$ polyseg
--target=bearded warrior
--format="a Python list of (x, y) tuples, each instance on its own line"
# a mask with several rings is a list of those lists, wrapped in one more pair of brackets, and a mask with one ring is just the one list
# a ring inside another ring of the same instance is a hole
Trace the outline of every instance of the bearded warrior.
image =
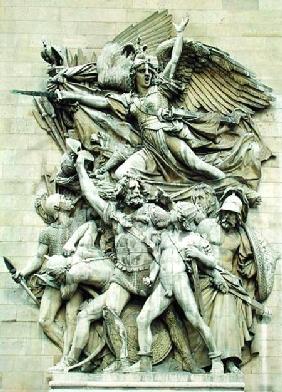
[(256, 312), (261, 315), (259, 303), (252, 303), (252, 299), (262, 302), (266, 300), (271, 291), (273, 283), (273, 273), (275, 268), (276, 260), (272, 253), (270, 248), (263, 239), (245, 225), (248, 210), (247, 201), (242, 192), (231, 190), (226, 192), (217, 218), (209, 218), (202, 221), (199, 226), (199, 233), (206, 237), (212, 246), (221, 275), (224, 279), (227, 286), (225, 292), (216, 290), (212, 283), (212, 278), (202, 275), (201, 284), (202, 295), (205, 311), (205, 319), (211, 329), (217, 345), (220, 351), (227, 372), (239, 372), (240, 366), (244, 363), (243, 352), (247, 349), (251, 355), (257, 351), (254, 337), (257, 317)]

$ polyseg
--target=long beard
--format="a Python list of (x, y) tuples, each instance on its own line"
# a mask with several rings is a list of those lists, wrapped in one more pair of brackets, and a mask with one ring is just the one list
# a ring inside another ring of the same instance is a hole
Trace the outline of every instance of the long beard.
[(130, 207), (139, 207), (143, 205), (145, 201), (143, 196), (142, 198), (141, 194), (140, 196), (133, 196), (127, 195), (125, 199), (125, 204)]
[(231, 222), (227, 219), (223, 217), (220, 220), (220, 224), (223, 228), (223, 229), (227, 231), (234, 230), (236, 227), (236, 222)]

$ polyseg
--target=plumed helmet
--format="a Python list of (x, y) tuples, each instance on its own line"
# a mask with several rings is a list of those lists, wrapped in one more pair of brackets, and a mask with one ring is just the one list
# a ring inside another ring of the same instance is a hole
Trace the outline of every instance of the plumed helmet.
[(148, 65), (149, 70), (156, 72), (158, 68), (158, 60), (156, 56), (147, 55), (144, 53), (139, 53), (141, 54), (137, 54), (134, 60), (132, 67), (135, 71), (136, 70), (142, 65)]
[(220, 207), (220, 211), (231, 211), (240, 214), (242, 213), (242, 207), (243, 207), (241, 199), (233, 193), (232, 194), (226, 197), (223, 202), (222, 206)]
[(157, 71), (158, 67), (158, 60), (156, 56), (146, 54), (147, 49), (147, 45), (142, 44), (141, 39), (139, 36), (136, 44), (134, 48), (135, 55), (133, 63), (132, 68), (136, 70), (137, 69), (143, 64), (147, 64), (149, 69), (154, 72), (155, 71)]

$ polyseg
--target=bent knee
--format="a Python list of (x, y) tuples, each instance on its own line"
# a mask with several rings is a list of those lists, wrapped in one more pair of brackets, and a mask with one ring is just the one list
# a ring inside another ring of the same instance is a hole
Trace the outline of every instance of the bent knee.
[(51, 326), (52, 322), (54, 321), (49, 318), (44, 317), (40, 317), (38, 321), (39, 325), (44, 329), (47, 329)]
[(144, 312), (140, 311), (142, 312), (137, 316), (136, 320), (138, 328), (144, 328), (148, 327), (151, 323), (151, 319), (150, 319), (148, 314)]
[(85, 310), (80, 311), (77, 315), (77, 322), (87, 319), (88, 319), (89, 316), (87, 311)]
[(117, 180), (119, 180), (125, 176), (127, 173), (128, 175), (128, 169), (123, 165), (119, 166), (115, 171), (115, 178), (116, 176)]
[(114, 298), (109, 298), (108, 296), (106, 303), (106, 304), (103, 308), (103, 312), (104, 318), (108, 313), (108, 312), (112, 313), (115, 315), (120, 316), (121, 312), (122, 312), (123, 308), (118, 302), (119, 301), (115, 301)]

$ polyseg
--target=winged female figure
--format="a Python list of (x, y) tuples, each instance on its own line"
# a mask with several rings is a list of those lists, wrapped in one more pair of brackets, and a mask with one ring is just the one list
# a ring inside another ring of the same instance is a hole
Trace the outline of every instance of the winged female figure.
[[(138, 31), (143, 31), (139, 25), (123, 36), (122, 40), (117, 38), (114, 43), (105, 46), (97, 63), (98, 80), (101, 90), (96, 94), (94, 90), (62, 87), (57, 92), (59, 100), (62, 104), (76, 102), (88, 110), (97, 109), (102, 113), (109, 110), (116, 119), (116, 130), (119, 134), (120, 124), (130, 124), (140, 139), (141, 148), (135, 148), (120, 162), (115, 173), (118, 179), (133, 171), (137, 171), (147, 178), (174, 184), (192, 181), (202, 181), (211, 183), (218, 189), (230, 185), (240, 185), (250, 190), (256, 190), (260, 176), (261, 162), (271, 157), (271, 152), (264, 144), (251, 118), (254, 112), (268, 107), (272, 99), (270, 89), (258, 82), (252, 74), (223, 51), (198, 42), (183, 40), (183, 34), (189, 19), (184, 19), (176, 28), (176, 38), (170, 39), (146, 51), (142, 45), (125, 44), (127, 37), (137, 41)], [(107, 121), (113, 116), (106, 115)], [(117, 94), (118, 89), (123, 92)]]
[(172, 82), (178, 60), (181, 54), (183, 41), (183, 32), (188, 22), (188, 17), (176, 26), (177, 36), (173, 47), (172, 56), (161, 75), (157, 75), (157, 66), (156, 59), (148, 55), (143, 51), (136, 54), (130, 70), (132, 81), (132, 91), (121, 95), (111, 94), (105, 97), (81, 94), (63, 91), (58, 91), (58, 100), (74, 100), (87, 106), (97, 109), (110, 109), (123, 119), (130, 115), (136, 120), (140, 131), (143, 148), (132, 155), (116, 170), (116, 176), (120, 178), (134, 170), (145, 172), (150, 164), (157, 162), (161, 163), (158, 168), (167, 166), (167, 171), (187, 171), (201, 173), (211, 179), (221, 179), (225, 177), (224, 172), (205, 162), (195, 154), (189, 144), (195, 139), (189, 129), (188, 125), (183, 122), (169, 118), (169, 102), (168, 98), (169, 92), (162, 91), (161, 81), (170, 88), (180, 89), (180, 85)]

